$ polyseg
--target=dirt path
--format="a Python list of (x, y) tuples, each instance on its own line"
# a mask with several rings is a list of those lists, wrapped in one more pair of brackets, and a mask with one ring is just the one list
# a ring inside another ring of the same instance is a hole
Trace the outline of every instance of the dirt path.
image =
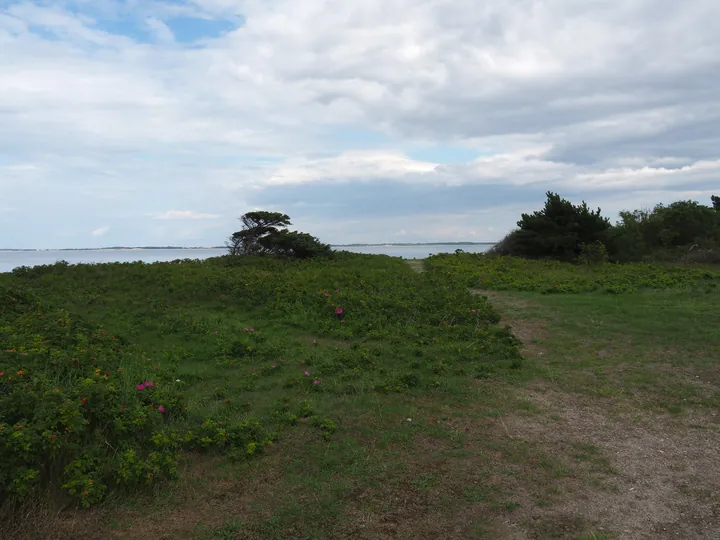
[[(505, 422), (510, 433), (557, 455), (571, 456), (583, 450), (595, 449), (596, 456), (605, 458), (607, 474), (594, 475), (580, 469), (567, 477), (567, 499), (552, 506), (552, 514), (562, 516), (580, 515), (588, 520), (600, 523), (619, 538), (636, 539), (643, 538), (720, 539), (720, 434), (710, 418), (694, 416), (682, 419), (624, 408), (624, 404), (611, 401), (598, 403), (597, 398), (560, 392), (549, 386), (530, 389), (525, 395), (543, 411), (538, 417), (506, 417)], [(531, 519), (542, 519), (543, 515), (532, 515)]]
[[(563, 525), (578, 519), (597, 524), (598, 530), (606, 531), (609, 538), (629, 539), (697, 539), (720, 540), (720, 419), (717, 411), (698, 410), (680, 416), (648, 410), (641, 410), (626, 400), (593, 396), (561, 390), (550, 381), (517, 390), (518, 395), (534, 404), (540, 413), (533, 415), (509, 415), (504, 418), (502, 427), (510, 436), (573, 465), (562, 480), (562, 495), (554, 498), (552, 503), (540, 508), (529, 501), (513, 514), (509, 524), (519, 538), (571, 538), (562, 533)], [(552, 338), (545, 323), (522, 316), (522, 307), (513, 297), (496, 292), (478, 291), (489, 298), (525, 346), (525, 355), (531, 357), (546, 354), (537, 342)], [(514, 487), (521, 493), (528, 490), (522, 485)], [(538, 531), (547, 531), (548, 536), (538, 535)]]

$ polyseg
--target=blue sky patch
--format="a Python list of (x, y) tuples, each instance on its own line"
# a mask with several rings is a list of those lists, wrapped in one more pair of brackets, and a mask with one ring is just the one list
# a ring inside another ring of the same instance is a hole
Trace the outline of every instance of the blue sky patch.
[(170, 28), (175, 36), (176, 41), (183, 43), (191, 43), (199, 40), (216, 38), (232, 30), (238, 28), (238, 24), (225, 20), (216, 20), (182, 17), (164, 21)]
[(350, 148), (354, 150), (370, 148), (375, 149), (392, 143), (393, 139), (381, 132), (354, 127), (346, 126), (333, 126), (324, 128), (318, 130), (318, 135), (330, 143), (326, 150), (330, 152), (341, 151)]
[(479, 156), (478, 150), (448, 145), (435, 145), (431, 146), (413, 149), (407, 152), (408, 157), (417, 160), (441, 164), (462, 163), (474, 160)]

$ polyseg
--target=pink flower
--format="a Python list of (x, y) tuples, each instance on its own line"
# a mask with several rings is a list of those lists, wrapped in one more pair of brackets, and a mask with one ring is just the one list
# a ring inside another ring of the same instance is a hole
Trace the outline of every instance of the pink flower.
[(329, 297), (330, 295), (330, 294), (326, 292), (324, 295), (325, 297)]
[(141, 383), (136, 386), (136, 389), (139, 390), (139, 391), (144, 390), (145, 387), (144, 384)]
[(339, 308), (336, 308), (335, 313), (337, 315), (341, 315), (343, 313), (343, 309), (341, 307), (337, 307)]
[(304, 372), (305, 376), (310, 376), (310, 371), (306, 371)]
[(339, 322), (343, 323), (346, 321), (342, 320)]
[(154, 383), (151, 381), (147, 381), (144, 383), (144, 387), (147, 388), (149, 388), (154, 387)]
[(317, 344), (317, 340), (316, 339), (312, 342), (315, 346)]
[(472, 313), (476, 313), (477, 310), (476, 309), (472, 309), (471, 311)]
[(165, 410), (165, 408), (161, 405), (158, 406), (158, 411), (162, 414), (164, 414)]
[(319, 385), (320, 383), (320, 381), (316, 379), (316, 380), (313, 381), (313, 385)]
[(255, 330), (254, 328), (250, 328), (250, 331), (251, 333), (256, 331)]
[(338, 289), (335, 290), (336, 293), (340, 293), (340, 290)]
[(244, 332), (248, 332), (249, 330), (249, 328), (244, 328)]

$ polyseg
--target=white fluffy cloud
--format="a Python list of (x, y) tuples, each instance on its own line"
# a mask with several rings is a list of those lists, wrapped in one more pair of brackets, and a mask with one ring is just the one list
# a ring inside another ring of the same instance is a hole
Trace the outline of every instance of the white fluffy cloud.
[[(720, 3), (714, 0), (658, 1), (490, 0), (481, 4), (470, 0), (274, 0), (189, 0), (182, 2), (23, 0), (0, 6), (0, 200), (23, 211), (47, 196), (48, 219), (58, 222), (54, 207), (74, 207), (73, 220), (96, 223), (95, 207), (111, 207), (115, 220), (142, 219), (135, 234), (152, 233), (155, 219), (202, 219), (163, 208), (204, 207), (228, 222), (245, 209), (248, 197), (267, 208), (274, 204), (270, 189), (285, 186), (322, 185), (328, 189), (354, 182), (384, 182), (415, 186), (530, 186), (607, 197), (622, 189), (705, 193), (717, 178), (720, 164), (720, 32)], [(455, 211), (450, 203), (417, 219), (428, 221)], [(475, 158), (437, 157), (460, 147)], [(431, 158), (415, 152), (420, 146), (440, 148)], [(189, 28), (194, 31), (191, 44), (181, 33)], [(393, 230), (410, 230), (409, 226), (393, 223)], [(204, 29), (223, 22), (224, 31)]]
[(92, 236), (96, 237), (100, 237), (105, 235), (109, 232), (110, 228), (109, 226), (103, 226), (101, 227), (96, 229), (91, 232)]
[(175, 39), (173, 32), (168, 25), (161, 20), (155, 17), (148, 17), (146, 20), (146, 24), (159, 42), (164, 43), (174, 43)]

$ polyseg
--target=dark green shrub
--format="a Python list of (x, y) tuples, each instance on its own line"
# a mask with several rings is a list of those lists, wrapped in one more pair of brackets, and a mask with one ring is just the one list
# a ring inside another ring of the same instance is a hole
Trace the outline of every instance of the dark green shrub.
[(585, 202), (579, 205), (573, 205), (570, 201), (563, 199), (557, 194), (548, 191), (545, 205), (542, 209), (531, 214), (522, 214), (517, 230), (512, 232), (491, 251), (497, 254), (536, 258), (549, 258), (568, 261), (576, 259), (580, 254), (582, 245), (588, 245), (604, 239), (610, 226), (609, 220), (601, 216), (601, 210), (591, 211)]
[(590, 244), (582, 244), (580, 253), (578, 260), (580, 263), (588, 265), (597, 265), (602, 264), (608, 261), (609, 257), (608, 251), (604, 243), (598, 240)]

